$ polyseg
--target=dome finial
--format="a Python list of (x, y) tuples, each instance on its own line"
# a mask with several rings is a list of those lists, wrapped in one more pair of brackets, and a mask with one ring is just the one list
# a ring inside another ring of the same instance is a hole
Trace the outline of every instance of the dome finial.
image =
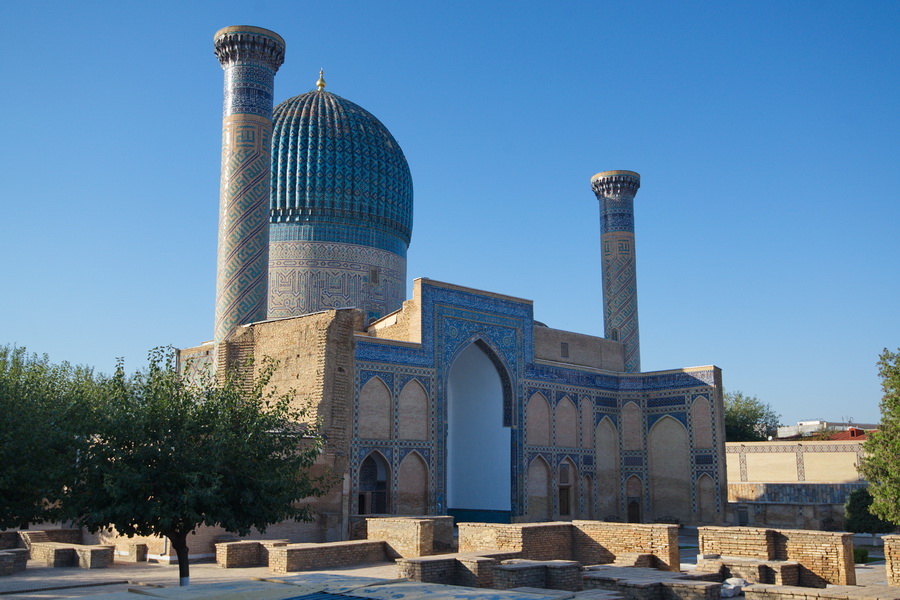
[(324, 90), (326, 83), (324, 79), (324, 69), (320, 69), (319, 78), (317, 82), (316, 81), (317, 90), (320, 91)]

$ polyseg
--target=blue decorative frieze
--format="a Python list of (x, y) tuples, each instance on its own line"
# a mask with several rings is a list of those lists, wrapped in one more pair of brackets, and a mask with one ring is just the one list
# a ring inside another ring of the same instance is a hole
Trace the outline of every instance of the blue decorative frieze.
[(619, 377), (604, 375), (547, 365), (539, 364), (531, 364), (526, 370), (525, 375), (528, 380), (535, 380), (535, 382), (550, 382), (559, 384), (590, 388), (609, 390), (619, 389)]
[(678, 372), (655, 375), (646, 375), (640, 378), (641, 380), (642, 389), (646, 390), (667, 389), (673, 389), (714, 385), (714, 373), (711, 368), (710, 370), (691, 372)]
[(700, 454), (695, 456), (695, 463), (698, 465), (710, 465), (714, 463), (714, 456), (710, 454)]
[(647, 408), (657, 407), (661, 407), (683, 405), (686, 399), (684, 396), (672, 396), (670, 397), (665, 397), (649, 398), (647, 401)]
[(594, 405), (599, 407), (603, 407), (616, 408), (618, 404), (617, 398), (613, 397), (602, 396), (594, 398)]
[(644, 456), (623, 456), (623, 465), (627, 467), (642, 467), (644, 464)]

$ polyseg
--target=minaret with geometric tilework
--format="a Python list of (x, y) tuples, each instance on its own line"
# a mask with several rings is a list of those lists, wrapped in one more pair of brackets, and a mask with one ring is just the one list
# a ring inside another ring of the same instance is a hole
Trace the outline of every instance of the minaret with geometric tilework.
[(605, 338), (623, 343), (625, 354), (625, 371), (632, 373), (640, 372), (640, 357), (633, 201), (640, 184), (640, 175), (634, 171), (615, 170), (598, 173), (591, 178), (591, 186), (600, 204), (601, 235)]
[(269, 199), (271, 180), (271, 147), (274, 75), (284, 61), (285, 41), (273, 31), (251, 26), (233, 26), (221, 29), (214, 35), (215, 53), (225, 73), (218, 245), (216, 305), (214, 341), (219, 344), (240, 325), (266, 319), (268, 253)]

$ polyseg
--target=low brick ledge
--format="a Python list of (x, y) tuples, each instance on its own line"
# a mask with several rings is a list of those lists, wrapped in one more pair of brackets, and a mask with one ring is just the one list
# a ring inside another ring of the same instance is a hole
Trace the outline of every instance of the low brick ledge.
[(816, 588), (767, 584), (752, 584), (743, 588), (746, 600), (896, 600), (900, 600), (900, 589), (886, 585), (852, 586), (832, 585), (826, 588)]

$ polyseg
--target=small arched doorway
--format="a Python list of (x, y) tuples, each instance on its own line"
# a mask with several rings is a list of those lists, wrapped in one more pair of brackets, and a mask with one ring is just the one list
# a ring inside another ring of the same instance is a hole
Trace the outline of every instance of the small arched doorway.
[(372, 452), (365, 458), (360, 467), (359, 476), (358, 514), (386, 514), (390, 512), (389, 491), (390, 474), (388, 464), (380, 453)]

